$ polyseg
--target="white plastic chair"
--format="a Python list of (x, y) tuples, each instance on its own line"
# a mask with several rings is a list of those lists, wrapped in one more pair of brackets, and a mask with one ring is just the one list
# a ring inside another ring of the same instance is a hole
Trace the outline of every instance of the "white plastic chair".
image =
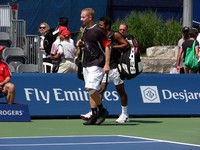
[(53, 64), (47, 62), (43, 62), (43, 73), (48, 73), (47, 70), (48, 66), (50, 69), (50, 73), (54, 72), (53, 71)]

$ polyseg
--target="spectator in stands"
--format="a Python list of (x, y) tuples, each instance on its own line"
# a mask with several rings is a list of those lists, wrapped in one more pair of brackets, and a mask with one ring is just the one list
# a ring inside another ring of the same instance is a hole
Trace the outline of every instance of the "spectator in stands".
[(58, 46), (60, 43), (60, 35), (59, 37), (60, 33), (64, 30), (67, 30), (68, 22), (68, 18), (64, 17), (60, 17), (59, 20), (58, 26), (53, 33), (52, 33), (55, 38), (55, 39), (52, 44), (51, 48), (51, 52), (53, 52), (57, 50)]
[[(14, 84), (10, 82), (11, 78), (11, 73), (7, 64), (8, 63), (6, 63), (0, 59), (0, 69), (1, 70), (0, 73), (0, 96), (6, 96), (7, 104), (12, 104), (14, 103), (15, 95), (15, 88)], [(0, 58), (1, 58), (2, 53), (5, 47), (1, 46), (0, 47)]]
[[(184, 28), (183, 26), (182, 33), (182, 37), (183, 38), (179, 39), (178, 44), (179, 52), (181, 50), (183, 42), (189, 39), (190, 37), (189, 36), (189, 32), (190, 28), (186, 26)], [(183, 54), (180, 59), (180, 69), (176, 71), (182, 74), (184, 74), (184, 67), (183, 58)]]
[(45, 53), (44, 44), (44, 40), (45, 36), (47, 33), (48, 31), (49, 33), (50, 27), (46, 22), (42, 22), (39, 27), (39, 32), (40, 40), (40, 44), (39, 42), (40, 46), (39, 49), (41, 50), (43, 58), (44, 58), (48, 57), (46, 51)]
[(60, 33), (64, 30), (67, 30), (68, 22), (68, 18), (64, 17), (60, 17), (59, 20), (58, 26), (52, 34), (52, 36), (56, 39), (54, 39), (52, 44), (51, 47), (50, 55), (51, 61), (54, 65), (53, 73), (54, 72), (55, 74), (58, 70), (58, 66), (60, 63), (60, 59), (55, 59), (56, 57), (53, 56), (57, 53), (59, 44), (61, 43), (60, 39), (60, 35), (59, 37)]
[[(197, 29), (193, 28), (191, 30), (190, 28), (189, 34), (190, 38), (189, 39), (184, 41), (182, 44), (181, 48), (178, 54), (176, 66), (177, 70), (180, 70), (180, 63), (182, 55), (183, 55), (183, 60), (185, 59), (186, 53), (187, 48), (191, 48), (194, 41), (194, 39), (195, 41), (198, 35), (198, 33)], [(188, 68), (185, 65), (184, 68), (184, 72), (188, 74), (189, 73), (193, 74), (198, 72), (196, 71), (198, 70), (192, 70)], [(199, 43), (197, 40), (195, 44), (195, 49), (196, 57), (198, 57), (199, 51)]]
[(74, 42), (71, 38), (71, 36), (70, 31), (65, 29), (65, 30), (62, 31), (59, 36), (60, 42), (59, 46), (58, 44), (58, 48), (55, 55), (51, 55), (51, 59), (54, 60), (60, 59), (59, 67), (57, 72), (60, 73), (77, 72), (77, 67), (74, 61), (75, 60), (76, 50), (75, 45), (74, 47)]
[(57, 27), (52, 34), (58, 36), (58, 34), (62, 31), (60, 31), (59, 27), (65, 27), (67, 30), (68, 24), (68, 18), (64, 17), (60, 17), (58, 21), (58, 26)]

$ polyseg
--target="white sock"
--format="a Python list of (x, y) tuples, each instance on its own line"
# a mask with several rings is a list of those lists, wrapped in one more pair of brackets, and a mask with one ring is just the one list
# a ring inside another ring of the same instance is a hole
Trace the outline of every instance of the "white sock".
[(121, 106), (122, 108), (122, 113), (127, 114), (128, 114), (127, 111), (127, 107), (129, 106)]

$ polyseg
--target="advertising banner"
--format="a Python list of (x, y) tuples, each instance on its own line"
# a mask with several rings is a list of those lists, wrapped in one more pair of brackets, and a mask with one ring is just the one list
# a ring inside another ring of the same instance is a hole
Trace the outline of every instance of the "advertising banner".
[[(131, 115), (200, 115), (200, 100), (199, 75), (165, 74), (142, 74), (133, 79), (125, 81), (125, 87), (128, 97), (128, 113)], [(84, 86), (84, 82), (78, 79), (76, 75), (72, 73), (66, 74), (59, 74), (51, 73), (53, 74), (24, 73), (22, 74), (13, 74), (12, 82), (16, 85), (16, 97), (15, 102), (19, 103), (28, 104), (31, 117), (32, 116), (74, 116), (79, 115), (82, 113), (86, 113), (90, 110), (89, 103), (89, 98)], [(110, 115), (119, 115), (121, 112), (121, 105), (120, 98), (113, 83), (109, 83), (107, 89), (103, 95), (103, 106), (108, 109)]]
[(10, 104), (0, 103), (0, 122), (30, 122), (31, 120), (30, 114), (29, 112), (28, 105), (20, 104), (12, 104), (12, 105)]

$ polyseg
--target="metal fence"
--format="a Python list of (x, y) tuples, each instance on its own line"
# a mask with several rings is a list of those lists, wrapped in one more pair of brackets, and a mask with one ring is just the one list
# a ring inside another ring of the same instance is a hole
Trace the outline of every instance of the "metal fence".
[(11, 32), (12, 38), (13, 43), (12, 46), (17, 47), (21, 47), (23, 50), (26, 46), (25, 47), (26, 43), (26, 24), (25, 20), (14, 20), (13, 22), (12, 20), (12, 25), (11, 30), (12, 28)]
[(27, 59), (27, 63), (34, 64), (38, 64), (39, 66), (40, 73), (42, 70), (42, 55), (39, 49), (39, 36), (35, 35), (26, 35), (26, 45), (25, 52)]
[(0, 32), (5, 32), (9, 33), (10, 37), (12, 36), (12, 32), (10, 31), (12, 31), (11, 26), (12, 28), (12, 21), (13, 19), (11, 7), (8, 5), (4, 5), (0, 6)]
[(42, 56), (39, 50), (39, 37), (36, 35), (26, 35), (26, 21), (24, 20), (17, 20), (15, 16), (15, 18), (13, 18), (13, 12), (10, 6), (8, 5), (1, 5), (0, 8), (0, 32), (4, 32), (8, 33), (12, 42), (11, 48), (12, 47), (19, 47), (23, 49), (25, 53), (25, 55), (27, 59), (26, 63), (29, 64), (38, 64), (39, 68), (39, 71), (42, 72)]

